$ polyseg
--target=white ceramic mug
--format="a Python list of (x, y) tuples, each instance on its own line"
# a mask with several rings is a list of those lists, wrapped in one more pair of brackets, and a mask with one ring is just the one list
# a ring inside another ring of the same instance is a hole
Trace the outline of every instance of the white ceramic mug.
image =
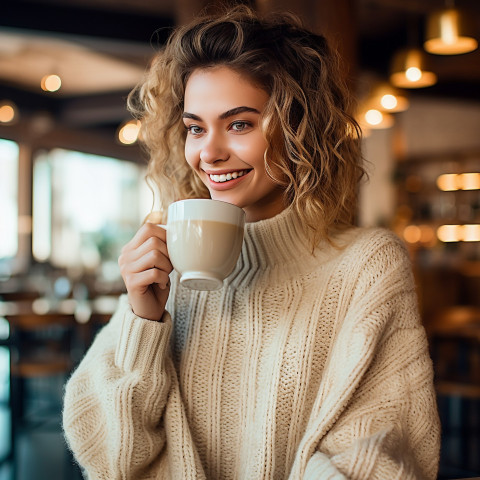
[(189, 199), (172, 203), (168, 209), (168, 218), (167, 225), (163, 226), (167, 231), (167, 246), (170, 259), (174, 268), (181, 275), (180, 283), (192, 289), (199, 290), (215, 290), (221, 288), (224, 280), (233, 270), (237, 262), (242, 247), (245, 221), (245, 212), (235, 205), (220, 201), (208, 199)]

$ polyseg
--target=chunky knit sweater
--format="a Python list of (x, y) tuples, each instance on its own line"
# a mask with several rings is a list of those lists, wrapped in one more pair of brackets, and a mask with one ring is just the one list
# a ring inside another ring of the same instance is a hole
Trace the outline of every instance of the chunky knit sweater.
[(436, 479), (439, 448), (439, 427), (427, 341), (418, 316), (414, 286), (408, 255), (399, 239), (385, 229), (351, 229), (335, 236), (334, 243), (322, 242), (313, 254), (292, 211), (288, 210), (273, 218), (247, 225), (242, 253), (237, 265), (221, 290), (210, 292), (191, 291), (180, 286), (174, 271), (172, 275), (172, 290), (162, 323), (135, 317), (124, 296), (116, 313), (97, 337), (66, 387), (63, 424), (67, 441), (89, 479), (174, 479), (236, 479), (240, 480), (281, 479)]

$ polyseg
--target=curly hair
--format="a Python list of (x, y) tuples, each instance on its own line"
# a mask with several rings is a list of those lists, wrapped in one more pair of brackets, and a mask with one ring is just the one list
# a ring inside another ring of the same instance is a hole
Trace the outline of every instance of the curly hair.
[(314, 245), (322, 238), (328, 238), (332, 229), (352, 225), (355, 216), (358, 184), (364, 173), (360, 150), (360, 128), (350, 113), (352, 107), (348, 90), (342, 78), (338, 54), (329, 47), (325, 38), (305, 29), (297, 17), (290, 14), (279, 14), (262, 17), (248, 7), (238, 6), (223, 14), (204, 16), (174, 31), (165, 46), (154, 58), (145, 80), (130, 93), (128, 105), (131, 111), (142, 123), (141, 136), (150, 157), (147, 178), (158, 186), (161, 193), (161, 207), (165, 208), (173, 201), (185, 198), (209, 198), (209, 191), (187, 163), (184, 156), (185, 134), (182, 119), (185, 86), (193, 71), (216, 66), (228, 67), (245, 76), (268, 93), (269, 98), (261, 117), (261, 126), (268, 144), (264, 156), (266, 172), (284, 188), (285, 202), (297, 211)]

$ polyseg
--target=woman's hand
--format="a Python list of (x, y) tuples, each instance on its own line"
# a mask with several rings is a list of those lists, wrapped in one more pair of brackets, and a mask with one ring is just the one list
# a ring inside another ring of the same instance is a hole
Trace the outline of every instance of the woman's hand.
[(151, 320), (160, 320), (164, 312), (170, 289), (169, 275), (173, 268), (169, 258), (166, 243), (166, 230), (152, 223), (145, 223), (138, 231), (131, 241), (124, 246), (118, 261), (121, 273), (127, 289), (129, 301), (133, 311), (137, 316)]

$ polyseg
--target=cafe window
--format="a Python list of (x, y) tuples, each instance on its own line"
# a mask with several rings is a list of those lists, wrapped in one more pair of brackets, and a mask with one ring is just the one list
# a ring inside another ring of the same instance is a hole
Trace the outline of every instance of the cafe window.
[(7, 140), (0, 139), (0, 239), (0, 259), (14, 258), (17, 253), (18, 247), (18, 167), (19, 147), (15, 142)]
[(55, 149), (37, 156), (34, 163), (33, 180), (33, 254), (37, 261), (48, 261), (58, 267), (78, 267), (90, 270), (96, 269), (101, 263), (111, 261), (116, 263), (121, 248), (133, 236), (152, 207), (152, 196), (145, 182), (145, 166), (112, 158), (59, 149)]

